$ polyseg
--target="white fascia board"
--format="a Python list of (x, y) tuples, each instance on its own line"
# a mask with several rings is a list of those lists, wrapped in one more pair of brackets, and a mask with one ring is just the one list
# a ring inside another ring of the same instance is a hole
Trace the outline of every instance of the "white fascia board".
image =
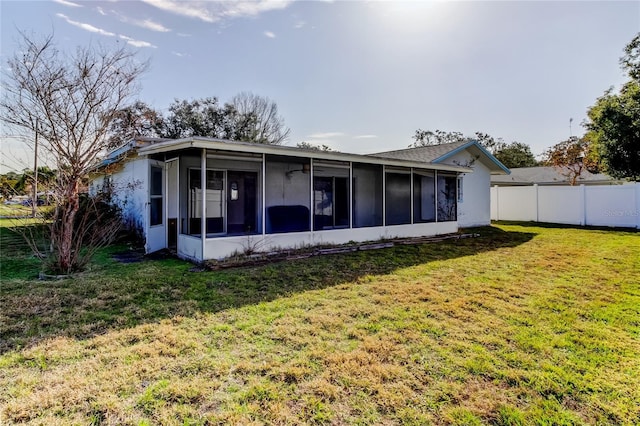
[(202, 149), (202, 148), (222, 151), (264, 154), (316, 159), (374, 164), (403, 167), (427, 169), (465, 173), (471, 173), (473, 169), (466, 167), (451, 165), (420, 162), (407, 160), (391, 159), (381, 157), (328, 151), (320, 151), (304, 150), (294, 147), (261, 144), (245, 142), (232, 142), (224, 140), (195, 137), (183, 139), (165, 141), (147, 146), (139, 149), (139, 155), (149, 155), (172, 151), (176, 151), (191, 148)]

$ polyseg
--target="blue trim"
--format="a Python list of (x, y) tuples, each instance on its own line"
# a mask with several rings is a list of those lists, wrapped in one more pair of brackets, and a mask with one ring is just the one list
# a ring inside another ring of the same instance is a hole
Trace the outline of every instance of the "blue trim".
[(496, 165), (501, 169), (508, 175), (512, 172), (480, 144), (476, 140), (472, 140), (462, 145), (443, 155), (433, 160), (432, 163), (439, 163), (451, 157), (473, 145), (480, 149), (480, 151), (484, 154)]

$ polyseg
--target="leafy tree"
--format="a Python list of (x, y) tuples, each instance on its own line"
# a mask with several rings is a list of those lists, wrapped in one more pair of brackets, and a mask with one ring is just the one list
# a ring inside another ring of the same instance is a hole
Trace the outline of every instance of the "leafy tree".
[(185, 100), (175, 100), (169, 108), (169, 116), (163, 119), (157, 133), (162, 137), (171, 138), (180, 138), (198, 136), (267, 144), (280, 144), (288, 138), (289, 130), (285, 127), (282, 117), (277, 114), (277, 105), (268, 99), (249, 93), (241, 93), (233, 98), (231, 102), (221, 105), (217, 97), (211, 97), (189, 101)]
[[(45, 191), (55, 187), (56, 178), (57, 176), (55, 171), (46, 166), (38, 167), (38, 188)], [(27, 187), (32, 185), (34, 182), (34, 175), (33, 170), (25, 169), (22, 175), (16, 181), (14, 188), (18, 193), (25, 194), (27, 193)]]
[(622, 66), (628, 73), (631, 80), (625, 83), (618, 94), (612, 93), (612, 88), (605, 92), (587, 112), (588, 120), (586, 124), (588, 138), (593, 142), (595, 150), (605, 172), (615, 178), (625, 178), (640, 182), (640, 33), (625, 47), (625, 55), (621, 59)]
[(297, 147), (303, 149), (309, 150), (322, 151), (326, 152), (329, 151), (334, 151), (330, 147), (324, 144), (320, 145), (311, 144), (311, 143), (304, 141), (297, 143)]
[(162, 115), (142, 101), (136, 101), (131, 105), (117, 111), (109, 126), (109, 132), (110, 134), (108, 144), (110, 149), (114, 149), (137, 137), (158, 137), (158, 129), (162, 128)]
[(436, 130), (434, 131), (418, 129), (412, 138), (416, 141), (408, 147), (416, 147), (436, 145), (464, 141), (471, 138), (466, 137), (460, 132), (448, 132), (440, 130)]
[(623, 69), (626, 70), (629, 76), (633, 80), (640, 81), (640, 32), (625, 46), (624, 52), (626, 52), (620, 60), (620, 64)]
[(518, 142), (513, 142), (509, 144), (505, 144), (497, 149), (493, 154), (496, 158), (508, 168), (529, 167), (535, 167), (538, 163), (531, 151), (530, 147), (526, 144)]
[(220, 105), (217, 98), (213, 97), (208, 97), (202, 99), (190, 101), (184, 100), (180, 101), (176, 99), (169, 107), (169, 113), (168, 117), (164, 118), (159, 132), (161, 137), (172, 138), (181, 138), (197, 136), (226, 139), (235, 139), (234, 109), (226, 109)]
[(0, 194), (3, 199), (11, 199), (14, 195), (18, 195), (19, 193), (15, 187), (18, 181), (19, 177), (15, 172), (10, 172), (6, 174), (0, 175)]
[(562, 174), (569, 179), (570, 185), (575, 185), (578, 179), (587, 168), (587, 163), (584, 159), (588, 157), (589, 149), (589, 143), (586, 138), (570, 137), (568, 140), (560, 142), (552, 147), (544, 153), (545, 163), (560, 169)]
[(18, 50), (8, 61), (7, 78), (3, 79), (4, 95), (0, 104), (2, 120), (30, 141), (36, 132), (40, 135), (41, 147), (52, 157), (58, 171), (55, 188), (56, 208), (49, 229), (49, 265), (54, 273), (68, 273), (81, 269), (88, 261), (91, 250), (85, 250), (78, 235), (82, 233), (79, 224), (90, 225), (78, 215), (80, 208), (80, 187), (90, 171), (109, 144), (108, 131), (117, 114), (137, 88), (136, 81), (146, 67), (146, 63), (137, 62), (134, 54), (123, 47), (111, 51), (101, 47), (79, 47), (74, 53), (66, 54), (55, 48), (52, 34), (38, 41), (22, 33)]

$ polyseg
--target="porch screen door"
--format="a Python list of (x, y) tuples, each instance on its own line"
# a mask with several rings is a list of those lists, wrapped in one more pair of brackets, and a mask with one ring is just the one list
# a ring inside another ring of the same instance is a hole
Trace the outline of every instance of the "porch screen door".
[(146, 245), (145, 243), (146, 252), (150, 253), (161, 249), (166, 248), (166, 229), (165, 194), (165, 176), (164, 163), (153, 160), (149, 162), (148, 193), (149, 198), (147, 204)]

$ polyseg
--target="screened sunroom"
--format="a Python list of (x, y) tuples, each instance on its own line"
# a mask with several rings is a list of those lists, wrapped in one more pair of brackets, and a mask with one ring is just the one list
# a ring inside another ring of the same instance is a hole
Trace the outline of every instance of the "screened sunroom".
[(387, 238), (435, 235), (457, 231), (457, 175), (471, 170), (463, 167), (388, 159), (377, 157), (199, 138), (156, 142), (140, 149), (138, 155), (149, 160), (149, 224), (146, 237), (149, 252), (170, 246), (182, 257), (196, 260), (217, 259), (250, 249), (267, 251), (321, 244), (339, 244), (351, 241), (369, 241)]

